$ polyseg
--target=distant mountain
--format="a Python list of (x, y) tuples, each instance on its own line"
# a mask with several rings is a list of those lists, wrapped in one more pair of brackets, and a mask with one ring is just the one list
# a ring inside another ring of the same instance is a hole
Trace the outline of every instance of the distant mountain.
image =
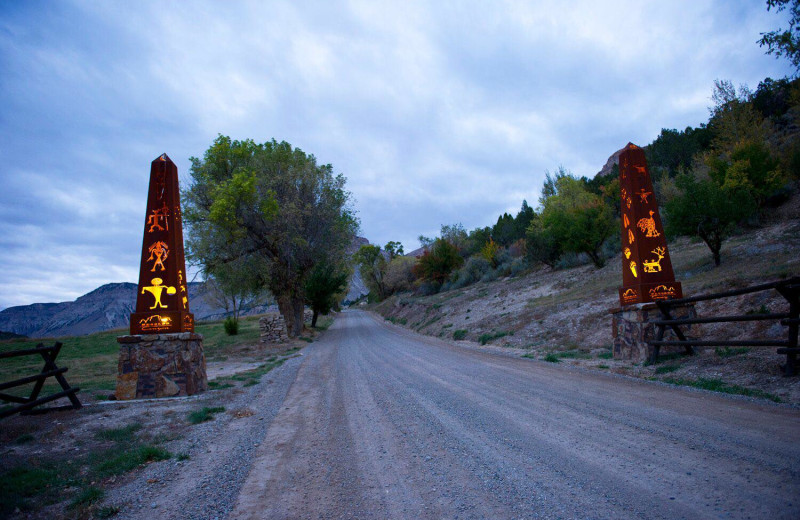
[[(31, 337), (53, 337), (88, 334), (105, 330), (128, 327), (131, 314), (135, 306), (137, 285), (133, 283), (110, 283), (102, 286), (80, 297), (73, 302), (49, 303), (39, 303), (23, 306), (10, 307), (0, 312), (0, 330)], [(197, 321), (219, 319), (225, 316), (224, 309), (213, 303), (203, 282), (192, 282), (188, 284), (190, 309)], [(243, 310), (242, 315), (260, 314), (275, 309), (274, 305), (263, 305)]]
[[(106, 330), (129, 327), (130, 315), (135, 307), (137, 284), (124, 282), (106, 284), (80, 297), (72, 302), (50, 303), (37, 303), (29, 305), (10, 307), (0, 312), (0, 331), (36, 338), (83, 335)], [(204, 282), (190, 282), (188, 285), (190, 310), (194, 315), (196, 322), (220, 319), (226, 316), (225, 310), (215, 302)], [(351, 278), (346, 299), (353, 302), (368, 292), (356, 267)], [(277, 311), (277, 306), (273, 304), (266, 304), (243, 309), (241, 315), (245, 316)], [(366, 238), (357, 237), (346, 253), (351, 256), (362, 245), (370, 243)]]

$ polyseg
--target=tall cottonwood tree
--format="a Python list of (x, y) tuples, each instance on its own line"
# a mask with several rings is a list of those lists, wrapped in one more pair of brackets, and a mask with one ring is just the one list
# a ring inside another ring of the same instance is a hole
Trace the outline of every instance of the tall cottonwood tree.
[(259, 144), (250, 139), (238, 141), (220, 134), (201, 159), (191, 157), (193, 184), (183, 193), (184, 217), (188, 227), (190, 254), (212, 272), (216, 266), (252, 256), (262, 262), (263, 270), (259, 274), (260, 280), (273, 294), (286, 323), (289, 336), (296, 337), (302, 332), (305, 297), (305, 281), (316, 263), (327, 258), (344, 256), (346, 247), (353, 241), (358, 224), (350, 205), (350, 193), (345, 190), (346, 179), (342, 174), (334, 175), (332, 165), (318, 165), (316, 158), (287, 143), (274, 140)]

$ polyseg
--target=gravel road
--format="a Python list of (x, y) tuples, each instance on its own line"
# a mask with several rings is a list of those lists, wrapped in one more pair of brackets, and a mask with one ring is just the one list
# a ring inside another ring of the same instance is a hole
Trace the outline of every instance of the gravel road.
[(465, 349), (388, 324), (366, 312), (350, 311), (341, 314), (329, 331), (308, 348), (280, 408), (259, 443), (229, 518), (768, 518), (800, 518), (800, 413), (797, 409), (656, 384)]

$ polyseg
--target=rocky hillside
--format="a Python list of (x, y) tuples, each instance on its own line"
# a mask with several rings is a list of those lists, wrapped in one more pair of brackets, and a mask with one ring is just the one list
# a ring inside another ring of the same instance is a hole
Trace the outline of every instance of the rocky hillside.
[[(621, 284), (620, 260), (611, 259), (602, 270), (586, 265), (554, 271), (549, 268), (537, 268), (524, 275), (470, 286), (425, 297), (408, 294), (395, 295), (374, 308), (389, 320), (426, 334), (449, 339), (465, 339), (467, 344), (487, 343), (486, 347), (517, 355), (541, 359), (550, 354), (564, 357), (564, 361), (583, 363), (624, 374), (654, 377), (654, 368), (609, 360), (612, 337), (610, 310), (619, 306), (617, 289)], [(682, 238), (669, 244), (676, 279), (681, 282), (686, 296), (727, 290), (800, 275), (800, 195), (796, 194), (791, 201), (774, 212), (762, 228), (745, 232), (729, 239), (722, 248), (722, 265), (715, 268), (709, 250), (702, 242)], [(695, 357), (669, 367), (671, 378), (720, 378), (742, 386), (765, 390), (791, 402), (800, 402), (800, 378), (783, 378), (780, 366), (786, 358), (776, 355), (774, 348), (733, 349), (730, 353), (739, 354), (725, 360), (712, 348)], [(697, 314), (707, 316), (786, 311), (788, 303), (774, 291), (697, 304)], [(713, 324), (692, 332), (711, 338), (785, 337), (785, 326), (752, 321), (748, 324)]]

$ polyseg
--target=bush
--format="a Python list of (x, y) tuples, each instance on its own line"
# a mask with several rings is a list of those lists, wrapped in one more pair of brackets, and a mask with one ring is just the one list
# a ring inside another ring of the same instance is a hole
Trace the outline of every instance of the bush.
[(412, 289), (415, 278), (413, 271), (414, 266), (417, 262), (416, 258), (402, 256), (398, 256), (391, 260), (387, 266), (384, 278), (384, 282), (387, 293), (392, 294), (403, 291), (408, 291)]
[(525, 270), (528, 266), (526, 259), (523, 257), (518, 257), (513, 260), (510, 267), (510, 276), (516, 276)]
[(467, 335), (468, 331), (463, 329), (458, 329), (453, 332), (453, 339), (456, 340), (461, 340), (465, 339), (466, 335)]
[(453, 273), (451, 277), (451, 282), (448, 289), (458, 289), (478, 282), (487, 273), (491, 271), (491, 265), (488, 260), (481, 256), (473, 256), (467, 260), (466, 264), (459, 270)]
[(232, 336), (238, 334), (239, 325), (237, 319), (231, 316), (226, 318), (224, 322), (224, 329), (227, 335)]

